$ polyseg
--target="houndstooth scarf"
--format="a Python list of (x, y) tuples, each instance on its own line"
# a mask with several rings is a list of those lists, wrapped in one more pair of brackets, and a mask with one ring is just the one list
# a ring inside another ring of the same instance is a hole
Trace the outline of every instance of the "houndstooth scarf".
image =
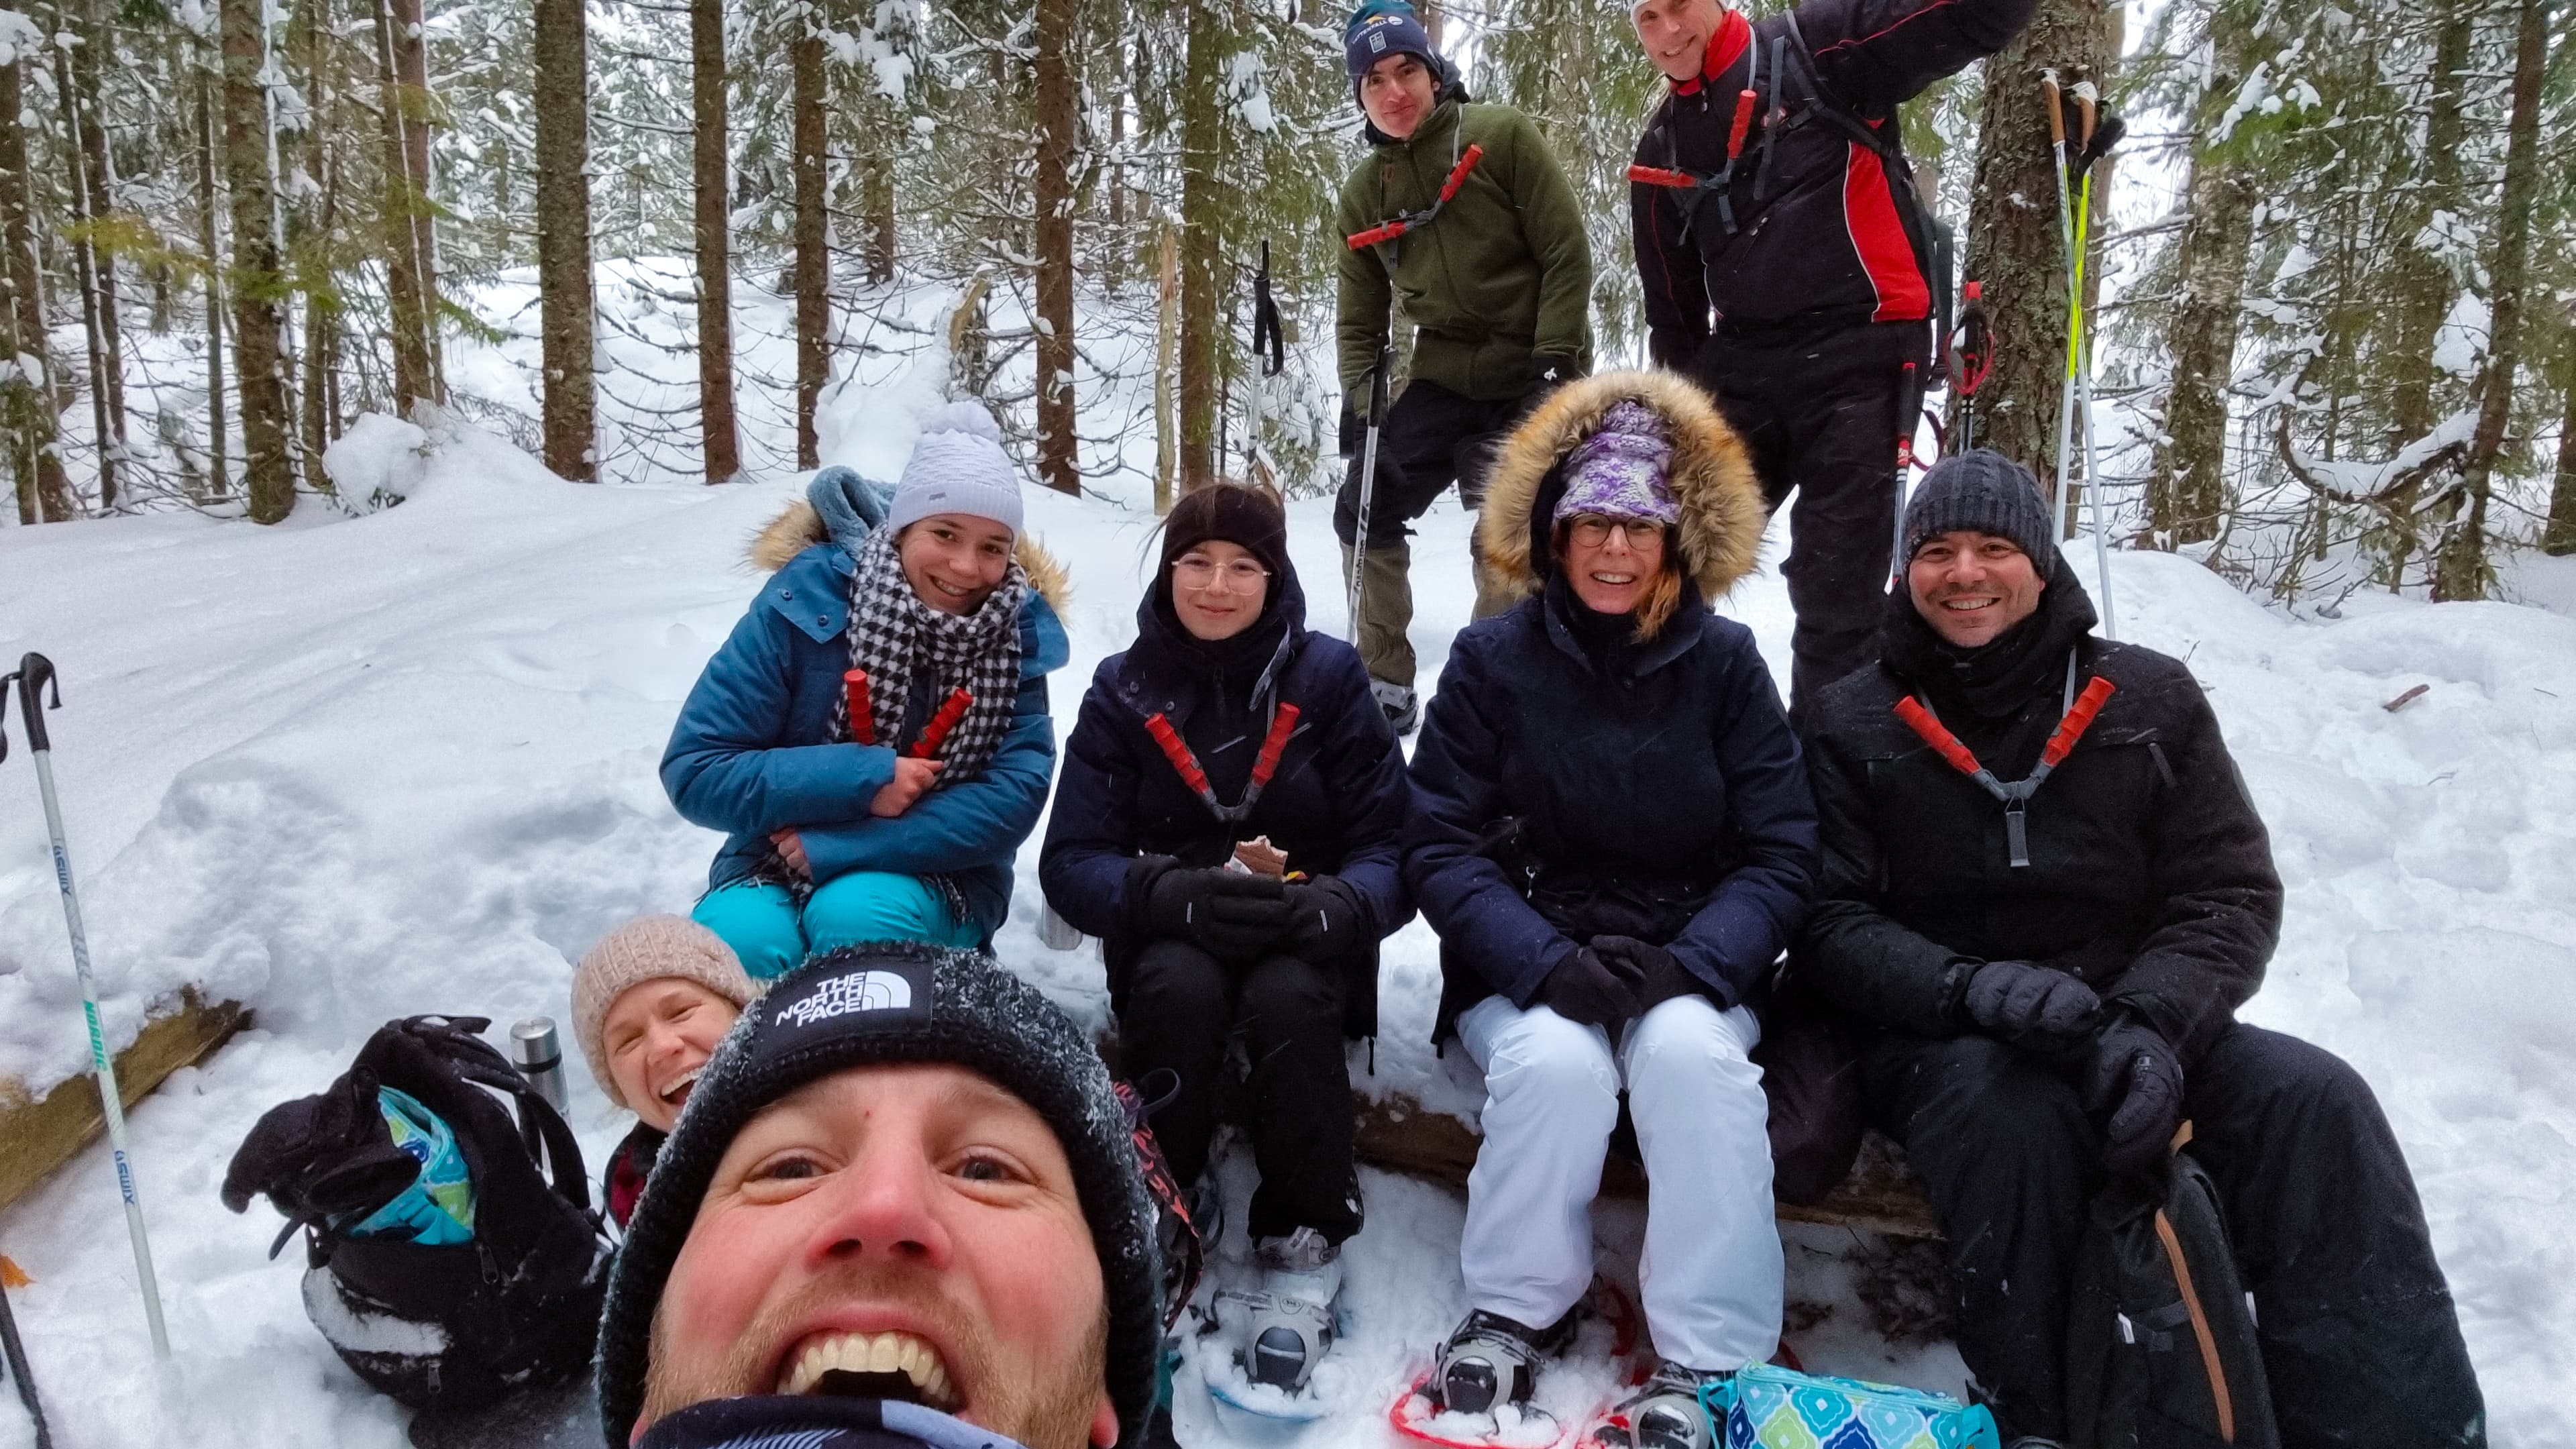
[[(969, 615), (949, 614), (921, 601), (903, 572), (890, 529), (871, 531), (859, 555), (851, 592), (848, 630), (850, 667), (868, 673), (874, 736), (879, 743), (907, 750), (913, 740), (899, 738), (913, 678), (926, 668), (931, 678), (934, 709), (962, 686), (973, 700), (936, 753), (946, 764), (931, 788), (979, 777), (1010, 728), (1020, 685), (1021, 613), (1031, 589), (1022, 568), (1013, 560), (997, 590)], [(846, 692), (834, 704), (830, 737), (837, 743), (852, 739)]]

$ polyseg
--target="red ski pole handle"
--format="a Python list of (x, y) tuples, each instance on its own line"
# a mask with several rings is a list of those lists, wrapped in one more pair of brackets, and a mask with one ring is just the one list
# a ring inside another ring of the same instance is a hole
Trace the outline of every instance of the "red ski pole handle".
[(2103, 705), (2116, 690), (2112, 682), (2100, 676), (2093, 676), (2053, 733), (2043, 751), (2040, 763), (2052, 769), (2062, 762), (2094, 720)]
[(1256, 759), (1251, 775), (1251, 782), (1254, 787), (1264, 786), (1274, 775), (1299, 716), (1299, 707), (1292, 703), (1283, 703), (1279, 705), (1270, 728)]
[(1949, 731), (1912, 695), (1897, 700), (1893, 710), (1902, 721), (1957, 770), (1972, 777), (1983, 769), (1971, 751)]
[(1627, 171), (1627, 178), (1634, 183), (1684, 190), (1698, 189), (1699, 183), (1697, 178), (1686, 172), (1637, 164), (1632, 164)]
[(909, 753), (915, 758), (929, 758), (933, 756), (972, 704), (973, 697), (969, 691), (961, 687), (953, 690), (925, 728)]
[(1394, 240), (1405, 234), (1411, 224), (1400, 218), (1362, 232), (1351, 234), (1347, 239), (1347, 246), (1353, 250), (1360, 250), (1378, 244)]
[(1758, 100), (1756, 93), (1749, 88), (1739, 92), (1729, 131), (1727, 155), (1731, 163), (1740, 156)]
[(844, 678), (850, 734), (853, 742), (864, 745), (876, 744), (869, 677), (865, 670), (852, 669), (845, 672)]
[(1212, 797), (1212, 788), (1202, 769), (1165, 714), (1159, 712), (1145, 719), (1145, 727), (1187, 787), (1195, 793)]
[(1482, 144), (1470, 144), (1446, 179), (1438, 197), (1438, 202), (1444, 205), (1454, 197), (1483, 154)]

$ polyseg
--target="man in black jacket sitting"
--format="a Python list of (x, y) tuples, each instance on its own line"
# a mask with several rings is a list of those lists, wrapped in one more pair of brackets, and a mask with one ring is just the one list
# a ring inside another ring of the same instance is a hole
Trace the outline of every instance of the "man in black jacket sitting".
[(2007, 1434), (2045, 1445), (2081, 1433), (2065, 1403), (2070, 1278), (2091, 1198), (2109, 1179), (2153, 1170), (2189, 1118), (2192, 1155), (2216, 1183), (2252, 1299), (2283, 1445), (2484, 1445), (2482, 1401), (2407, 1166), (2368, 1086), (2340, 1059), (2303, 1041), (2236, 1021), (2276, 946), (2283, 901), (2266, 834), (2199, 686), (2178, 660), (2094, 637), (2095, 611), (2053, 544), (2049, 511), (2027, 469), (1980, 450), (1946, 460), (1930, 472), (1904, 515), (1905, 582), (1886, 599), (1881, 659), (1818, 695), (1806, 749), (1822, 828), (1823, 873), (1794, 967), (1810, 986), (1864, 1023), (1861, 1076), (1869, 1110), (1922, 1175), (1950, 1247), (1959, 1350)]

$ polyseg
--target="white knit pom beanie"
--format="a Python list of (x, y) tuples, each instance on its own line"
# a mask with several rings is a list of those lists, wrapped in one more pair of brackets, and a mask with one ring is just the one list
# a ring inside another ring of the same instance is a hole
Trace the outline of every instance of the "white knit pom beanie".
[(928, 417), (898, 484), (885, 526), (897, 531), (925, 517), (951, 512), (990, 519), (1006, 526), (1016, 538), (1022, 530), (1023, 518), (1020, 482), (1016, 467), (1001, 445), (1001, 429), (982, 403), (962, 399), (944, 405)]

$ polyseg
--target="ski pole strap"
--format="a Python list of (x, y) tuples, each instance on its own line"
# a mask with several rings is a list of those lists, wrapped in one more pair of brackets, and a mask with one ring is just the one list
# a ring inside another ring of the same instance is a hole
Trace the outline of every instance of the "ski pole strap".
[(854, 744), (876, 745), (869, 676), (865, 670), (852, 669), (845, 672), (844, 680), (850, 736)]
[(1284, 334), (1279, 311), (1272, 294), (1269, 264), (1269, 242), (1262, 242), (1262, 263), (1254, 278), (1253, 331), (1253, 351), (1263, 377), (1277, 376), (1284, 367)]
[(962, 686), (953, 690), (929, 722), (909, 752), (913, 758), (929, 758), (933, 756), (973, 703), (973, 695)]
[(1350, 235), (1347, 239), (1348, 246), (1355, 250), (1395, 240), (1415, 229), (1429, 224), (1457, 193), (1482, 156), (1482, 144), (1470, 144), (1450, 172), (1433, 203), (1420, 211), (1401, 215), (1377, 227)]
[(17, 687), (30, 750), (37, 752), (50, 752), (49, 730), (45, 719), (43, 693), (47, 684), (52, 686), (52, 708), (61, 708), (59, 681), (54, 664), (41, 653), (30, 652), (23, 655), (18, 670), (0, 680), (0, 688), (13, 679)]
[(1989, 373), (1993, 358), (1991, 322), (1982, 302), (1982, 283), (1973, 279), (1963, 285), (1964, 300), (1950, 360), (1952, 385), (1964, 397), (1973, 397)]

